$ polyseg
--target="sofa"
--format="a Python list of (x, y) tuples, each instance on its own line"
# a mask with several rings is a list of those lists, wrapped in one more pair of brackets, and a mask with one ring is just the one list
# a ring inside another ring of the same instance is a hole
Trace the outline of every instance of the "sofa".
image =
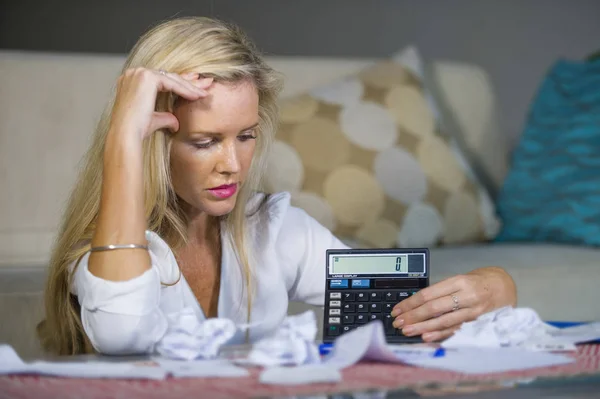
[[(35, 337), (35, 325), (43, 318), (42, 297), (49, 253), (63, 206), (95, 124), (124, 59), (120, 56), (104, 55), (54, 54), (1, 51), (0, 60), (0, 184), (0, 282), (0, 343), (9, 343), (25, 358), (40, 357), (42, 353)], [(597, 286), (600, 281), (600, 250), (590, 247), (537, 242), (496, 243), (491, 240), (475, 240), (431, 247), (431, 278), (433, 282), (483, 266), (496, 265), (506, 268), (515, 279), (518, 289), (518, 306), (534, 308), (545, 320), (583, 321), (600, 319), (600, 291)], [(429, 78), (435, 81), (439, 96), (445, 99), (445, 111), (453, 115), (454, 128), (461, 133), (462, 142), (486, 170), (493, 200), (501, 188), (503, 180), (510, 168), (510, 150), (505, 132), (501, 129), (493, 85), (486, 71), (475, 65), (452, 61), (428, 61)], [(356, 72), (378, 61), (367, 59), (340, 59), (268, 56), (270, 64), (285, 77), (284, 100)], [(306, 305), (293, 303), (290, 307), (291, 314), (306, 310)]]

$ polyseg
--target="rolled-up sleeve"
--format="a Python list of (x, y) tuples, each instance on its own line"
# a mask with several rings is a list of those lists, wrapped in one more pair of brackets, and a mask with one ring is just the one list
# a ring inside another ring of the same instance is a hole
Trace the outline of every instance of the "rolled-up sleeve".
[(74, 272), (72, 289), (72, 293), (77, 296), (81, 309), (81, 319), (84, 330), (95, 349), (100, 353), (116, 355), (152, 353), (157, 342), (165, 335), (168, 323), (166, 317), (160, 308), (161, 285), (156, 256), (151, 252), (152, 267), (141, 275), (126, 281), (111, 281), (102, 279), (93, 275), (88, 268), (89, 253), (84, 256)]

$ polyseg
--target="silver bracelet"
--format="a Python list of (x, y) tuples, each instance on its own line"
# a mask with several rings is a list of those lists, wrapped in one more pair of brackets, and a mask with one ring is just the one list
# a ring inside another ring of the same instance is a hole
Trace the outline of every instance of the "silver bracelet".
[(98, 252), (114, 250), (125, 249), (141, 249), (148, 250), (148, 246), (146, 245), (134, 244), (124, 244), (120, 245), (116, 244), (118, 245), (110, 245), (94, 247), (90, 248), (89, 252)]

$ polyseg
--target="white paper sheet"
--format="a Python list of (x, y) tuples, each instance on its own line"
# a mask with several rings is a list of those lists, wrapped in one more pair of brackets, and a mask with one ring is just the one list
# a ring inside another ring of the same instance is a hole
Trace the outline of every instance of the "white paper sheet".
[(316, 364), (321, 362), (321, 360), (315, 340), (318, 329), (315, 315), (313, 311), (308, 311), (301, 314), (287, 317), (279, 328), (271, 335), (255, 343), (247, 358), (237, 361), (241, 364), (267, 367), (282, 366), (297, 366), (305, 364)]
[(260, 375), (259, 379), (261, 383), (277, 385), (293, 385), (315, 383), (334, 383), (342, 380), (341, 372), (337, 369), (332, 367), (320, 364), (311, 364), (292, 367), (271, 367), (264, 370)]
[(504, 307), (482, 315), (472, 322), (464, 323), (454, 335), (441, 343), (444, 348), (470, 348), (474, 347), (487, 348), (519, 348), (530, 351), (572, 351), (576, 350), (575, 344), (600, 338), (600, 323), (594, 323), (575, 327), (563, 328), (558, 328), (543, 322), (536, 312), (529, 308), (520, 308)]
[(558, 340), (577, 344), (591, 341), (600, 340), (600, 322), (594, 322), (577, 326), (562, 328), (558, 328), (550, 332), (550, 335)]
[(58, 362), (37, 361), (26, 364), (9, 345), (0, 345), (0, 374), (31, 374), (78, 378), (108, 378), (141, 379), (163, 379), (170, 375), (177, 377), (243, 377), (250, 375), (247, 369), (235, 366), (230, 360), (223, 359), (190, 361), (178, 361), (158, 357), (145, 362), (104, 362), (100, 361)]
[(166, 378), (167, 374), (161, 367), (144, 364), (105, 362), (44, 362), (41, 361), (28, 364), (27, 374), (36, 374), (54, 376), (77, 378), (100, 378), (123, 379), (151, 379), (160, 380)]
[(166, 372), (158, 367), (140, 363), (91, 362), (55, 362), (37, 361), (29, 363), (25, 363), (16, 353), (13, 348), (8, 345), (0, 345), (0, 375), (5, 374), (32, 374), (58, 376), (80, 378), (128, 378), (151, 379), (162, 379), (166, 377)]
[(186, 308), (181, 311), (173, 315), (169, 315), (169, 326), (165, 335), (157, 344), (155, 349), (162, 357), (179, 360), (214, 359), (216, 358), (220, 348), (225, 344), (235, 335), (237, 328), (233, 321), (225, 318), (213, 318), (200, 321), (193, 310), (190, 308)]
[(434, 357), (438, 349), (425, 345), (387, 345), (382, 323), (375, 321), (344, 335), (335, 340), (333, 351), (324, 359), (323, 364), (335, 368), (342, 369), (357, 363), (362, 360), (367, 360), (394, 363), (404, 363), (422, 367), (438, 368), (466, 373), (489, 373), (565, 364), (573, 362), (573, 358), (567, 356), (542, 352), (529, 351), (518, 348), (468, 348), (446, 349), (444, 356)]
[(382, 321), (376, 320), (354, 330), (339, 336), (335, 341), (332, 351), (323, 359), (323, 363), (328, 366), (339, 369), (345, 368), (355, 364), (362, 360), (367, 360), (387, 362), (399, 362), (398, 358), (392, 350), (388, 346), (386, 341)]
[(245, 377), (250, 375), (249, 371), (245, 368), (239, 367), (234, 364), (229, 360), (224, 359), (189, 361), (181, 361), (159, 358), (153, 359), (159, 364), (161, 368), (174, 377), (215, 377), (228, 378)]
[(470, 374), (476, 374), (493, 373), (534, 368), (567, 364), (574, 362), (573, 358), (564, 355), (541, 352), (525, 351), (521, 349), (513, 348), (463, 348), (454, 350), (447, 350), (445, 356), (441, 357), (431, 357), (409, 358), (404, 359), (407, 364), (423, 367), (441, 369)]
[(21, 359), (11, 346), (7, 345), (0, 345), (0, 375), (2, 374), (21, 373), (26, 371), (27, 366)]

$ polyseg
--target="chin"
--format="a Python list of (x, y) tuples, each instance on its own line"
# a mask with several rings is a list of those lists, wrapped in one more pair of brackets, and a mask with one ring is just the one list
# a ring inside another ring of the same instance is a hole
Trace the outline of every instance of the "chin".
[(224, 216), (232, 212), (235, 206), (236, 202), (236, 196), (230, 198), (222, 200), (212, 200), (205, 203), (203, 207), (205, 212), (209, 215), (217, 217)]

